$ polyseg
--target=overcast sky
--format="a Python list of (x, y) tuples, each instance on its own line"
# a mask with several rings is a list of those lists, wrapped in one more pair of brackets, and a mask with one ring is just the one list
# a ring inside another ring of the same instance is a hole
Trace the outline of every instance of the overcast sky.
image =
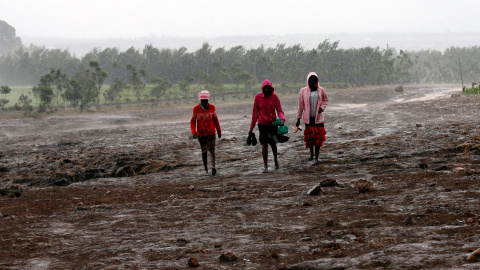
[(122, 0), (0, 0), (0, 19), (5, 21), (15, 28), (18, 36), (74, 38), (130, 38), (156, 36), (201, 37), (209, 37), (251, 35), (277, 35), (300, 34), (399, 32), (461, 32), (480, 31), (478, 16), (480, 9), (480, 1), (476, 0), (296, 0), (289, 1), (275, 0), (139, 0), (130, 1)]

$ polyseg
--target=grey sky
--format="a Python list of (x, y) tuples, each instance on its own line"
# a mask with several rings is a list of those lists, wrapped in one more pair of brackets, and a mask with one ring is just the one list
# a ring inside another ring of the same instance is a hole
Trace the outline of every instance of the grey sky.
[(290, 1), (274, 0), (137, 0), (133, 1), (103, 0), (0, 0), (0, 18), (16, 28), (18, 36), (54, 37), (67, 38), (103, 38), (163, 36), (196, 37), (207, 37), (253, 35), (270, 35), (342, 33), (405, 32), (461, 32), (480, 31), (477, 14), (480, 9), (480, 0), (404, 0), (400, 1), (380, 0), (297, 0)]

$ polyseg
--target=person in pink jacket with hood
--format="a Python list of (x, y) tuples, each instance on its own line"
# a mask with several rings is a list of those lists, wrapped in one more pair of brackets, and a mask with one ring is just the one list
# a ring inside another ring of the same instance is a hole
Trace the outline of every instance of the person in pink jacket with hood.
[(255, 97), (249, 134), (249, 138), (258, 120), (258, 127), (260, 135), (259, 140), (262, 146), (262, 153), (264, 164), (264, 173), (268, 172), (268, 143), (271, 146), (275, 164), (275, 169), (279, 169), (276, 143), (278, 143), (277, 132), (278, 126), (272, 124), (277, 118), (277, 114), (281, 121), (285, 124), (285, 116), (281, 106), (280, 99), (274, 92), (273, 84), (268, 80), (264, 80), (262, 84), (262, 92), (257, 94)]
[(318, 81), (318, 75), (314, 72), (310, 72), (307, 77), (307, 86), (301, 89), (299, 93), (299, 98), (297, 114), (297, 121), (293, 131), (296, 132), (299, 128), (301, 118), (305, 124), (304, 139), (306, 146), (310, 151), (310, 161), (314, 159), (314, 146), (315, 148), (315, 162), (318, 162), (319, 152), (321, 146), (326, 139), (326, 132), (324, 126), (324, 118), (323, 113), (328, 103), (328, 98), (324, 88), (320, 87)]

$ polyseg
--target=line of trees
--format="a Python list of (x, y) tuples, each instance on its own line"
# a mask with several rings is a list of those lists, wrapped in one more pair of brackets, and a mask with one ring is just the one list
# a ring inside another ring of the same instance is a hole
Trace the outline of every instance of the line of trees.
[(355, 86), (364, 85), (422, 83), (460, 83), (460, 60), (464, 71), (463, 77), (465, 81), (477, 81), (479, 72), (480, 47), (460, 48), (452, 47), (443, 52), (432, 50), (424, 50), (416, 52), (400, 51), (390, 48), (385, 49), (368, 47), (362, 48), (342, 49), (338, 47), (339, 41), (332, 42), (325, 40), (319, 44), (317, 48), (306, 50), (300, 44), (288, 47), (284, 44), (279, 44), (274, 48), (261, 47), (246, 49), (242, 46), (236, 46), (229, 49), (221, 48), (214, 49), (209, 43), (204, 43), (202, 47), (194, 52), (188, 52), (186, 48), (172, 49), (160, 49), (148, 44), (141, 50), (132, 47), (122, 52), (116, 48), (94, 49), (80, 58), (75, 57), (68, 50), (48, 49), (32, 46), (28, 47), (20, 46), (15, 52), (0, 56), (0, 85), (18, 86), (23, 85), (36, 85), (40, 77), (49, 72), (51, 68), (60, 69), (68, 76), (73, 76), (79, 71), (88, 68), (91, 60), (97, 61), (108, 75), (105, 79), (105, 83), (112, 84), (117, 80), (128, 82), (131, 76), (132, 67), (143, 72), (143, 82), (154, 83), (160, 78), (173, 84), (193, 83), (215, 85), (229, 83), (237, 86), (250, 83), (257, 83), (266, 78), (276, 82), (285, 84), (302, 82), (309, 71), (315, 71), (319, 74), (321, 83), (344, 83)]
[[(102, 84), (111, 85), (103, 94), (104, 100), (113, 103), (119, 102), (127, 89), (138, 104), (145, 98), (154, 102), (171, 99), (169, 90), (175, 85), (184, 98), (191, 96), (190, 89), (192, 85), (202, 85), (225, 98), (226, 92), (222, 89), (226, 83), (234, 86), (233, 95), (239, 98), (242, 92), (247, 95), (254, 85), (267, 78), (286, 88), (303, 82), (307, 73), (316, 70), (322, 85), (353, 86), (391, 84), (426, 83), (455, 83), (477, 81), (480, 73), (480, 47), (460, 48), (451, 47), (443, 52), (428, 50), (410, 52), (389, 48), (383, 49), (370, 47), (346, 49), (339, 48), (339, 41), (332, 42), (325, 40), (314, 49), (306, 50), (300, 44), (288, 47), (284, 44), (279, 44), (274, 48), (261, 47), (248, 49), (238, 45), (229, 49), (221, 48), (213, 49), (209, 43), (204, 43), (201, 48), (194, 52), (188, 52), (186, 48), (172, 49), (160, 49), (147, 44), (141, 51), (132, 47), (122, 53), (116, 48), (94, 49), (79, 59), (66, 50), (46, 49), (32, 45), (28, 48), (21, 45), (13, 52), (0, 56), (0, 85), (4, 85), (1, 89), (0, 110), (9, 102), (5, 97), (11, 90), (8, 86), (34, 86), (32, 92), (39, 102), (38, 112), (52, 111), (55, 107), (68, 106), (84, 111), (93, 106), (100, 106)], [(27, 111), (32, 109), (32, 101), (27, 95), (21, 95), (14, 108)], [(145, 93), (147, 84), (151, 85), (148, 93)], [(134, 101), (127, 98), (127, 102)]]

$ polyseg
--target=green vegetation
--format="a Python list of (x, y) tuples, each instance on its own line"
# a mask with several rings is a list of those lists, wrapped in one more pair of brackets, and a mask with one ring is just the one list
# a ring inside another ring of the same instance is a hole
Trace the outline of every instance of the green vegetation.
[(467, 95), (478, 94), (480, 94), (480, 85), (478, 83), (474, 82), (473, 81), (471, 88), (467, 88), (466, 86), (463, 86), (462, 92)]
[(0, 94), (4, 97), (0, 98), (0, 111), (2, 110), (7, 103), (9, 103), (9, 100), (5, 98), (7, 94), (9, 94), (11, 92), (11, 88), (7, 86), (1, 86), (0, 89)]
[[(67, 50), (47, 49), (31, 45), (25, 48), (15, 36), (15, 29), (5, 24), (0, 26), (8, 30), (2, 46), (7, 47), (0, 54), (0, 84), (9, 88), (1, 88), (0, 110), (13, 109), (30, 113), (34, 108), (38, 114), (71, 109), (78, 111), (101, 110), (103, 106), (162, 106), (183, 103), (197, 102), (196, 94), (203, 89), (211, 91), (214, 101), (227, 102), (253, 98), (260, 90), (260, 84), (265, 79), (271, 80), (280, 94), (296, 93), (305, 84), (306, 75), (311, 71), (317, 72), (321, 85), (328, 89), (335, 88), (346, 88), (370, 85), (428, 83), (459, 83), (465, 81), (476, 81), (480, 72), (480, 47), (460, 48), (451, 47), (443, 52), (433, 50), (411, 51), (397, 51), (393, 48), (372, 47), (343, 49), (339, 47), (339, 41), (324, 40), (315, 48), (306, 50), (300, 44), (287, 47), (284, 43), (272, 48), (259, 47), (247, 49), (240, 45), (229, 49), (212, 47), (209, 43), (204, 43), (200, 49), (189, 53), (185, 47), (177, 49), (157, 48), (148, 44), (141, 50), (132, 47), (122, 53), (116, 48), (94, 49), (79, 59)], [(464, 88), (464, 93), (477, 93), (476, 82), (471, 89)]]

